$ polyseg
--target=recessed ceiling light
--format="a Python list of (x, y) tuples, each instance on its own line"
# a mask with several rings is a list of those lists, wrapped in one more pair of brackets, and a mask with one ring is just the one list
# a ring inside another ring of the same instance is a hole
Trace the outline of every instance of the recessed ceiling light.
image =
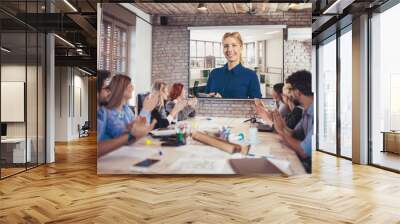
[(88, 75), (92, 75), (92, 73), (89, 73), (89, 72), (78, 67), (78, 71), (79, 70), (84, 73)]
[(334, 1), (334, 3), (329, 6), (322, 14), (326, 15), (329, 14), (342, 14), (344, 9), (353, 3), (356, 0), (336, 0), (338, 1)]
[(78, 11), (68, 0), (64, 0), (64, 1), (73, 11), (78, 12)]
[(68, 45), (74, 48), (75, 48), (75, 45), (74, 45), (70, 42), (60, 36), (56, 34), (53, 35)]
[(12, 51), (6, 48), (2, 47), (1, 46), (1, 51), (3, 51), (7, 53), (10, 53)]

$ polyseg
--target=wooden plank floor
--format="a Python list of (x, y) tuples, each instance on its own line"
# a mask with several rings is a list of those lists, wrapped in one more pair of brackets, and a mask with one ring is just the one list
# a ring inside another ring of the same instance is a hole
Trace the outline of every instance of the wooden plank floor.
[(313, 175), (297, 176), (288, 178), (272, 177), (229, 177), (193, 176), (96, 176), (96, 145), (95, 138), (91, 137), (67, 144), (57, 144), (56, 153), (56, 163), (40, 167), (7, 179), (0, 181), (0, 223), (172, 223), (381, 223), (400, 223), (400, 175), (368, 166), (352, 165), (350, 161), (340, 159), (321, 153), (314, 153)]

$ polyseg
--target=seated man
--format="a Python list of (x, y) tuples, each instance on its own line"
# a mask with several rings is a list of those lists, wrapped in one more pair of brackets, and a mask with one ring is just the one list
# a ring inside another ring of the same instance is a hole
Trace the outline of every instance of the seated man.
[[(287, 78), (286, 82), (291, 85), (289, 95), (293, 101), (297, 101), (303, 106), (304, 110), (302, 118), (298, 124), (293, 130), (287, 127), (281, 115), (276, 110), (272, 114), (273, 120), (275, 128), (278, 133), (283, 139), (296, 153), (300, 158), (307, 172), (311, 173), (311, 162), (312, 144), (312, 140), (314, 117), (314, 109), (313, 105), (314, 99), (313, 94), (311, 88), (311, 73), (305, 70), (301, 70), (294, 73)], [(293, 134), (297, 132), (301, 132), (304, 137), (300, 140), (295, 138)]]

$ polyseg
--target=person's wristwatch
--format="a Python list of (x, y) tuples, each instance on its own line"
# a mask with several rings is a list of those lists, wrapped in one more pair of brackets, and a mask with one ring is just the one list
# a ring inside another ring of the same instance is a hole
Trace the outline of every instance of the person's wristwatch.
[(128, 143), (134, 142), (136, 139), (136, 137), (130, 132), (128, 132)]

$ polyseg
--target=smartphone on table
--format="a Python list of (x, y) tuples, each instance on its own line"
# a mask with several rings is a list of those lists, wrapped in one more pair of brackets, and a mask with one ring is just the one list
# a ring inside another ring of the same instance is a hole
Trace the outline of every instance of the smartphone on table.
[(134, 165), (134, 166), (139, 167), (149, 167), (158, 162), (160, 161), (156, 159), (146, 159), (142, 161), (135, 164)]

